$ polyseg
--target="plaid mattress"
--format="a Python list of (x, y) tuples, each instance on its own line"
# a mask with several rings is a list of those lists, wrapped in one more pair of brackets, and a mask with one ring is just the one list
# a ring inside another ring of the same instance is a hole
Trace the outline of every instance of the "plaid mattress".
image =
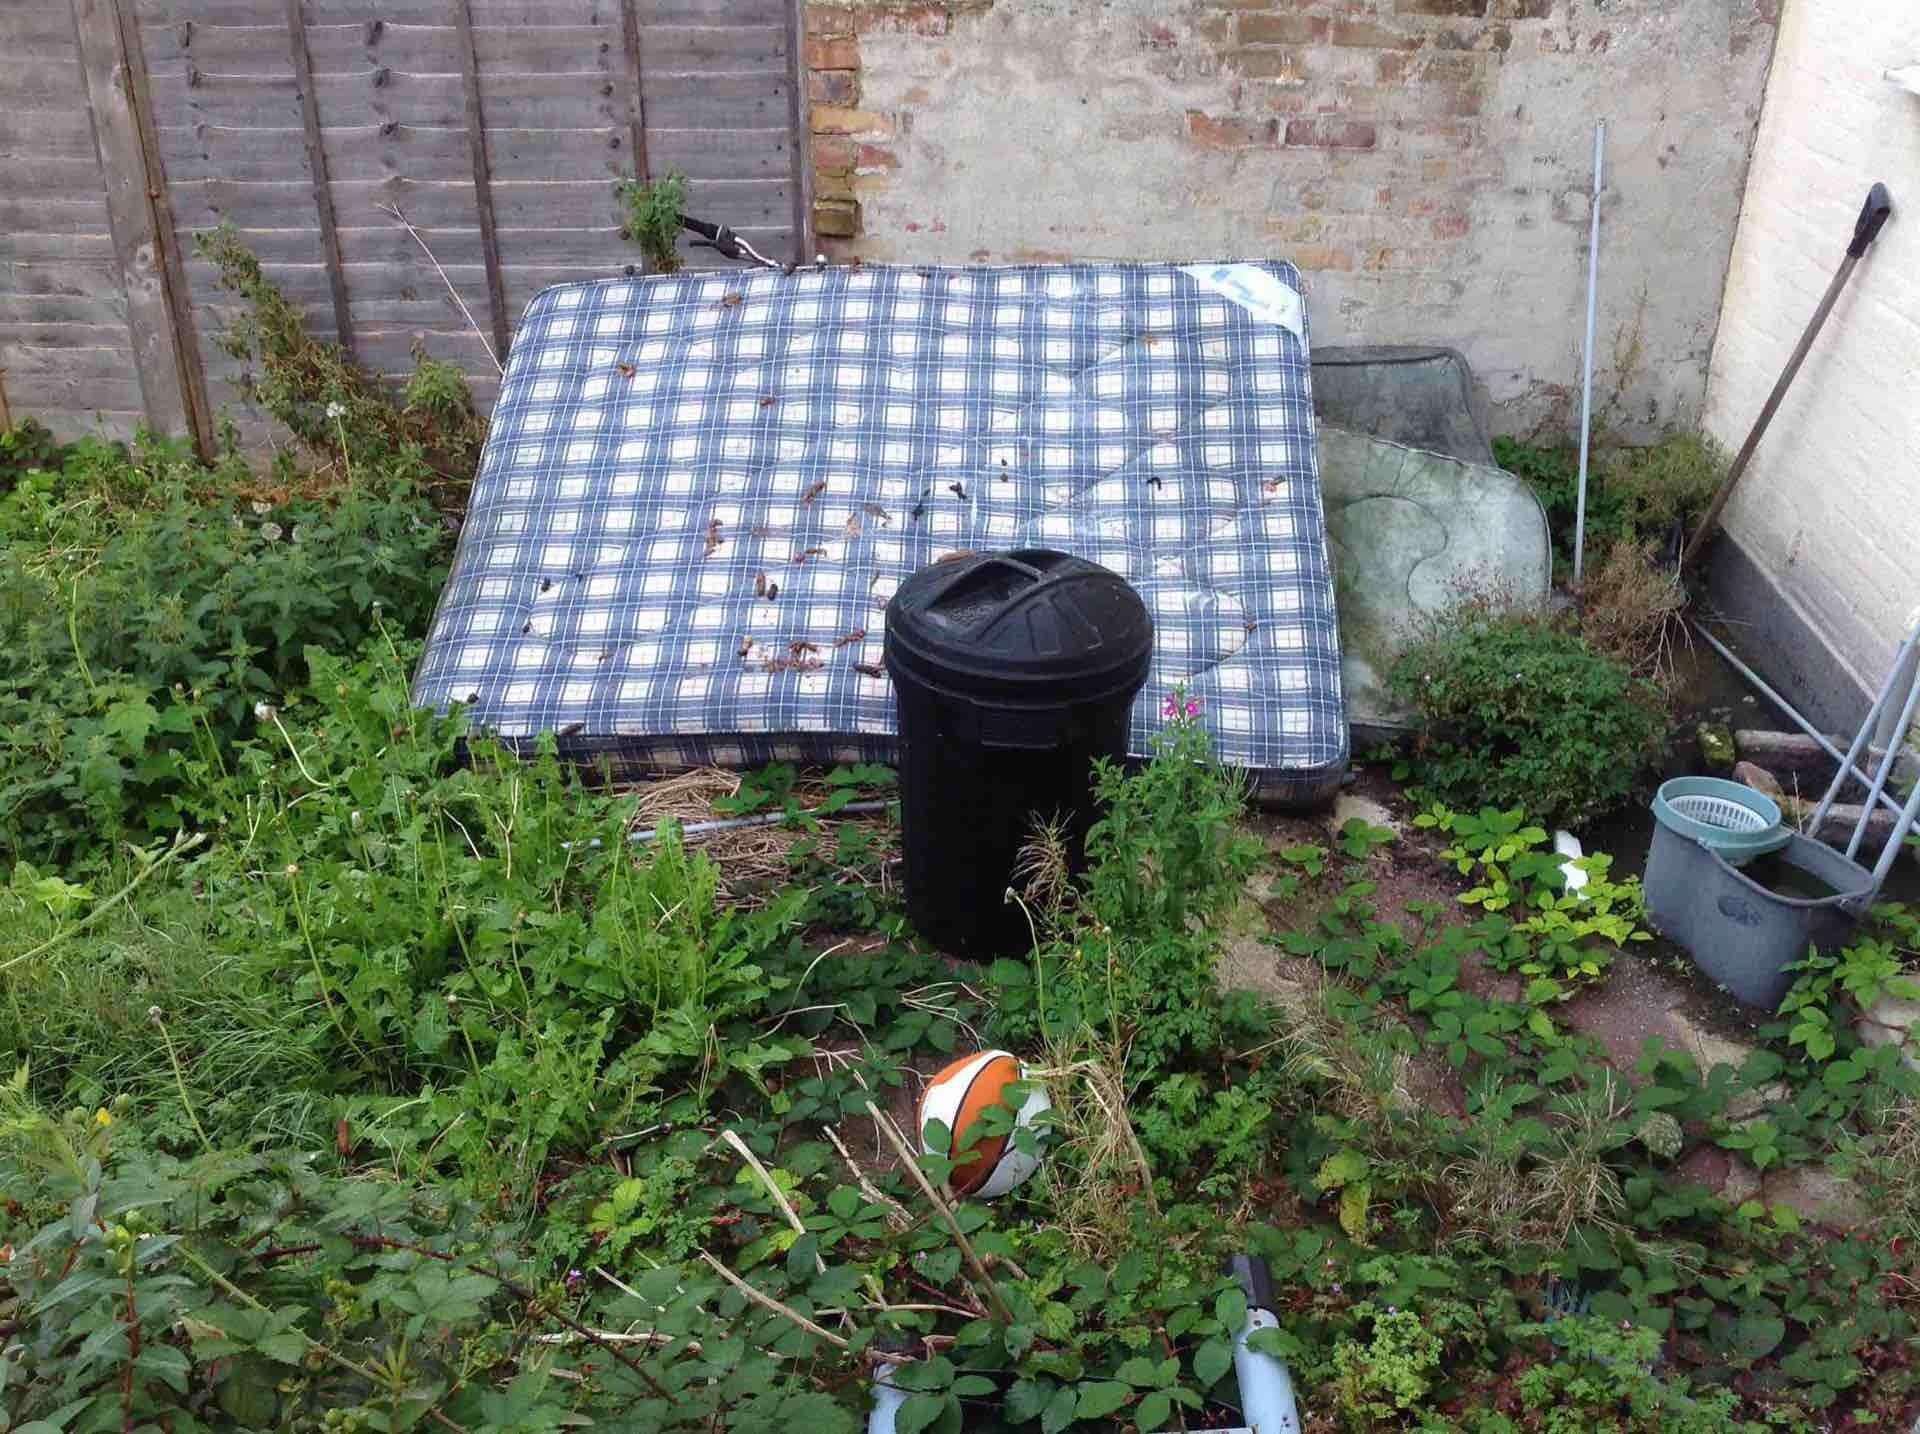
[(534, 298), (515, 339), (453, 566), (415, 681), (414, 699), (427, 707), (469, 703), (476, 725), (516, 744), (552, 730), (565, 755), (626, 770), (891, 757), (895, 707), (881, 664), (885, 602), (912, 571), (953, 551), (1047, 546), (1093, 558), (1133, 582), (1156, 620), (1155, 668), (1133, 711), (1131, 749), (1144, 754), (1173, 683), (1197, 695), (1223, 757), (1249, 769), (1266, 801), (1312, 802), (1336, 785), (1348, 759), (1334, 595), (1318, 482), (1305, 313), (1290, 264), (1212, 265), (1114, 264), (977, 268), (871, 267), (691, 274), (558, 285)]

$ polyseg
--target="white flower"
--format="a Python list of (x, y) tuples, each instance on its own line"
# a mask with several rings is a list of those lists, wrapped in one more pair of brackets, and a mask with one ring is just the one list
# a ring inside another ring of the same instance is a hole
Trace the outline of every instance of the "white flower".
[(279, 524), (270, 522), (262, 525), (261, 530), (262, 537), (268, 542), (277, 542), (283, 535), (283, 530)]
[(339, 420), (345, 416), (346, 410), (344, 406), (336, 400), (327, 404), (326, 415), (329, 419)]
[(266, 722), (274, 720), (277, 716), (277, 709), (270, 704), (263, 701), (255, 703), (254, 712), (257, 721)]

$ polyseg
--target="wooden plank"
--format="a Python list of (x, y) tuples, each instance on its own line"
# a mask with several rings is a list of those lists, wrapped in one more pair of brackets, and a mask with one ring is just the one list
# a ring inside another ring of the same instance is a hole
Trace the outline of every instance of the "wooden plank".
[[(156, 102), (162, 121), (173, 126), (207, 122), (238, 126), (282, 127), (301, 124), (299, 101), (293, 76), (235, 75), (189, 68), (177, 62), (154, 73)], [(463, 127), (463, 88), (459, 73), (428, 74), (373, 68), (358, 74), (315, 75), (313, 87), (321, 110), (333, 123), (356, 124), (391, 122), (454, 129)], [(596, 70), (547, 74), (485, 73), (489, 122), (510, 128), (590, 128), (625, 125), (626, 115), (611, 77)], [(673, 120), (680, 125), (751, 123), (717, 114), (728, 83), (724, 77), (701, 118)], [(700, 96), (698, 84), (682, 85), (688, 96)], [(782, 122), (776, 117), (761, 124)]]
[(788, 153), (790, 186), (795, 242), (789, 258), (796, 263), (805, 262), (813, 252), (813, 168), (810, 154), (799, 138), (810, 133), (809, 98), (802, 60), (804, 28), (803, 0), (787, 0), (785, 19), (786, 54), (792, 84), (789, 96), (787, 132), (794, 138)]
[[(621, 238), (616, 225), (569, 228), (542, 224), (535, 227), (500, 227), (497, 234), (512, 307), (512, 275), (524, 265), (570, 265), (601, 266), (610, 274), (639, 259), (638, 248)], [(409, 264), (420, 260), (419, 250), (404, 230), (389, 222), (366, 226), (345, 225), (339, 231), (349, 270), (360, 264)], [(239, 238), (265, 263), (315, 263), (318, 249), (312, 225), (302, 229), (239, 229)], [(443, 266), (482, 265), (477, 227), (462, 228), (424, 228), (420, 231)], [(785, 222), (769, 225), (742, 223), (736, 226), (764, 250), (762, 235), (774, 241), (791, 233)], [(711, 251), (694, 251), (703, 263), (712, 263)]]
[(35, 155), (20, 155), (0, 162), (0, 176), (8, 190), (40, 198), (61, 198), (87, 199), (101, 194), (101, 171), (98, 157), (91, 154), (83, 158), (54, 158)]
[(0, 293), (0, 322), (42, 323), (127, 324), (129, 316), (127, 298), (116, 281), (93, 292), (84, 294)]
[(699, 70), (788, 74), (788, 42), (784, 25), (658, 25), (641, 27), (646, 70), (680, 71)]
[(78, 259), (21, 260), (10, 256), (0, 259), (0, 294), (88, 295), (98, 293), (102, 286), (118, 287), (118, 275), (112, 263)]
[(114, 338), (110, 346), (81, 346), (41, 347), (22, 344), (0, 345), (0, 367), (7, 371), (10, 385), (23, 376), (31, 375), (50, 381), (64, 377), (82, 380), (130, 380), (137, 385), (137, 377), (132, 376), (124, 325), (100, 326)]
[[(589, 25), (606, 9), (607, 0), (472, 0), (475, 24), (506, 26)], [(316, 25), (369, 22), (377, 19), (389, 24), (447, 24), (446, 0), (308, 0), (309, 19)], [(155, 24), (244, 25), (260, 23), (260, 0), (134, 0), (141, 19)], [(699, 11), (708, 10), (707, 0), (677, 0)], [(768, 0), (729, 0), (729, 8), (739, 2), (762, 7)]]
[(138, 380), (125, 374), (123, 357), (121, 375), (117, 377), (83, 377), (62, 373), (7, 373), (8, 395), (17, 411), (42, 416), (51, 413), (78, 414), (96, 412), (130, 413), (147, 422)]
[(90, 119), (83, 104), (74, 103), (59, 109), (20, 109), (10, 105), (0, 106), (0, 161), (14, 157), (97, 161)]
[[(31, 323), (0, 321), (0, 352), (18, 348), (29, 350), (95, 349), (111, 348), (122, 356), (123, 366), (127, 352), (127, 327), (121, 323), (75, 323), (69, 322)], [(11, 370), (15, 365), (10, 356), (5, 365)]]
[(341, 255), (321, 133), (320, 113), (307, 51), (302, 0), (286, 0), (286, 16), (289, 46), (302, 106), (303, 125), (312, 196), (329, 273), (333, 308), (340, 345), (351, 358), (355, 352), (350, 300), (341, 266)]
[[(378, 181), (343, 181), (328, 185), (333, 210), (353, 224), (369, 225), (381, 222), (385, 206), (398, 205), (413, 224), (424, 229), (478, 227), (472, 183), (394, 178)], [(602, 181), (519, 181), (491, 186), (497, 226), (529, 228), (546, 224), (564, 228), (618, 227), (620, 216), (613, 185)], [(300, 226), (299, 205), (305, 186), (291, 182), (234, 183), (223, 179), (174, 185), (174, 197), (182, 223), (194, 228), (211, 227), (225, 220), (244, 228), (283, 228)], [(781, 209), (787, 186), (780, 180), (707, 180), (694, 187), (694, 193), (707, 208), (725, 211), (743, 223), (787, 223)]]
[(156, 431), (199, 435), (182, 362), (186, 351), (176, 328), (177, 312), (169, 301), (164, 256), (165, 238), (151, 199), (151, 175), (138, 114), (140, 96), (132, 82), (121, 19), (114, 0), (73, 0), (71, 13), (78, 37), (85, 92), (93, 119), (98, 155), (96, 182), (102, 186), (117, 265), (121, 313), (86, 317), (85, 328), (118, 320), (142, 394), (146, 419)]
[[(327, 126), (323, 138), (330, 182), (465, 178), (471, 163), (466, 130), (396, 124), (389, 126)], [(204, 125), (168, 127), (161, 131), (161, 153), (170, 179), (179, 185), (219, 179), (239, 183), (284, 182), (304, 143), (299, 129)], [(577, 180), (608, 183), (630, 174), (622, 130), (612, 127), (560, 130), (487, 127), (490, 177), (496, 182)], [(648, 144), (662, 170), (675, 169), (695, 180), (784, 179), (791, 170), (791, 152), (786, 128), (720, 130), (675, 128), (650, 130)]]
[(97, 229), (68, 232), (29, 232), (11, 225), (8, 217), (25, 211), (29, 206), (16, 206), (0, 199), (0, 230), (5, 233), (4, 245), (8, 258), (18, 260), (81, 258), (112, 260), (114, 253), (112, 239), (103, 224)]
[(21, 4), (16, 2), (13, 6), (0, 12), (0, 46), (7, 55), (14, 57), (57, 58), (68, 64), (77, 62), (78, 52), (71, 11), (68, 5), (37, 0), (33, 3)]
[(651, 123), (658, 127), (687, 128), (764, 128), (787, 124), (791, 83), (785, 76), (751, 72), (698, 72), (650, 71), (645, 77)]
[(460, 56), (464, 84), (466, 125), (484, 265), (486, 271), (490, 325), (495, 344), (491, 357), (498, 366), (508, 352), (508, 317), (500, 271), (500, 259), (495, 229), (495, 215), (477, 55), (468, 0), (453, 0), (461, 37)]
[(23, 234), (38, 234), (68, 236), (106, 235), (109, 231), (104, 198), (30, 198), (5, 189), (0, 191), (0, 231), (6, 234), (10, 257), (28, 257), (27, 252), (18, 246)]
[(0, 95), (5, 95), (7, 108), (54, 110), (76, 106), (80, 80), (74, 62), (52, 63), (44, 59), (28, 59), (13, 52), (0, 57)]
[(629, 157), (633, 178), (643, 182), (652, 179), (654, 158), (648, 146), (644, 73), (644, 49), (637, 0), (621, 0), (622, 56), (625, 67), (624, 79), (628, 102)]
[[(309, 62), (315, 74), (360, 73), (380, 67), (419, 73), (460, 73), (461, 26), (450, 22), (443, 8), (436, 24), (401, 24), (380, 20), (346, 24), (308, 24), (307, 33)], [(550, 25), (511, 27), (474, 25), (472, 47), (482, 67), (522, 72), (571, 72), (594, 69), (611, 74), (622, 62), (613, 47), (620, 36), (613, 23), (572, 26)], [(205, 70), (230, 74), (277, 73), (284, 64), (277, 26), (257, 24), (233, 26), (200, 24), (163, 27), (152, 60), (191, 63)]]

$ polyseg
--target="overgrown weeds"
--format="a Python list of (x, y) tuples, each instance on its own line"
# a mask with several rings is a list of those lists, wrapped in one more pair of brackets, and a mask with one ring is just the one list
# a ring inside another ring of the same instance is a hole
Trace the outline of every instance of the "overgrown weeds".
[(409, 484), (448, 506), (460, 504), (471, 481), (485, 431), (464, 378), (454, 366), (415, 348), (415, 369), (399, 402), (381, 379), (358, 367), (338, 344), (314, 339), (299, 308), (287, 300), (229, 225), (199, 235), (196, 251), (216, 268), (220, 285), (235, 294), (244, 305), (220, 342), (233, 356), (259, 367), (245, 378), (244, 391), (324, 464), (331, 486)]
[(1455, 805), (1520, 807), (1549, 823), (1580, 823), (1624, 803), (1666, 733), (1666, 712), (1661, 690), (1545, 613), (1469, 599), (1435, 618), (1426, 636), (1404, 651), (1388, 675), (1393, 692), (1419, 715), (1424, 729), (1414, 759), (1421, 784)]
[(677, 247), (688, 188), (686, 177), (677, 171), (670, 172), (652, 181), (622, 180), (616, 186), (616, 192), (625, 214), (623, 235), (640, 246), (652, 273), (673, 273), (683, 266)]

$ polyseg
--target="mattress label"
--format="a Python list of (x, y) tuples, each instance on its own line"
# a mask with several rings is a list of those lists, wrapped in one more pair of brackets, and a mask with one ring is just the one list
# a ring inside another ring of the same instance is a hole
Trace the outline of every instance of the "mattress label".
[(1235, 303), (1260, 321), (1280, 325), (1304, 341), (1304, 317), (1301, 297), (1295, 290), (1263, 269), (1251, 264), (1199, 264), (1181, 266), (1183, 272), (1203, 286)]

